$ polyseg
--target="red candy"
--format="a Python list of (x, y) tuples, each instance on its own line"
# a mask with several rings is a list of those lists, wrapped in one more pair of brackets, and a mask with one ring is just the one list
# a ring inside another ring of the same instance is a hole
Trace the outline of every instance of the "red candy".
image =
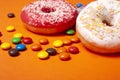
[(74, 46), (70, 46), (68, 49), (69, 52), (75, 54), (79, 53), (79, 49), (78, 48)]
[(0, 31), (0, 36), (2, 36), (2, 33)]
[(33, 43), (32, 39), (30, 37), (26, 37), (22, 39), (22, 42), (25, 44), (29, 44)]
[(2, 43), (1, 39), (0, 41), (0, 45)]

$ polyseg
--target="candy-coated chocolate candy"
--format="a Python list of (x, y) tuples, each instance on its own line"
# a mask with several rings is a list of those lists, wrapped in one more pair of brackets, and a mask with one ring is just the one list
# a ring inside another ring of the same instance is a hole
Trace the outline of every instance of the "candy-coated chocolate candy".
[(75, 54), (79, 53), (79, 49), (78, 48), (74, 46), (70, 46), (68, 49), (69, 52)]
[(49, 55), (46, 51), (41, 51), (37, 53), (38, 58), (41, 59), (46, 59), (50, 56)]
[(5, 50), (12, 48), (11, 47), (10, 43), (6, 42), (4, 42), (1, 44), (1, 48)]
[(63, 41), (61, 40), (55, 40), (53, 43), (54, 48), (55, 47), (59, 47), (63, 46)]
[(38, 51), (42, 50), (41, 45), (39, 44), (33, 44), (31, 47), (32, 50), (34, 51)]
[(23, 44), (17, 44), (16, 47), (17, 50), (22, 51), (26, 49), (26, 46)]
[(14, 31), (15, 29), (15, 27), (13, 26), (7, 26), (6, 29), (8, 32)]
[(23, 34), (21, 33), (16, 33), (15, 32), (14, 37), (17, 37), (22, 38), (23, 36)]
[(50, 43), (47, 41), (49, 40), (45, 38), (41, 38), (40, 40), (39, 38), (39, 43), (44, 45)]
[(69, 39), (64, 39), (63, 42), (64, 45), (68, 45), (72, 44), (72, 41)]
[(46, 53), (47, 51), (49, 55), (56, 55), (57, 52), (56, 49), (52, 48), (48, 48), (47, 50), (46, 48)]
[(67, 49), (64, 47), (59, 47), (61, 48), (57, 48), (57, 53), (67, 52)]
[(10, 49), (8, 52), (10, 56), (14, 57), (19, 55), (19, 51), (16, 49)]
[(8, 17), (10, 18), (14, 18), (15, 17), (14, 13), (8, 13)]
[(71, 35), (75, 34), (75, 31), (72, 29), (70, 29), (66, 31), (66, 34)]
[(80, 42), (80, 39), (77, 37), (72, 37), (71, 40), (72, 42), (76, 43)]
[(83, 4), (79, 3), (75, 5), (78, 7), (78, 8), (83, 6)]
[(70, 54), (65, 52), (63, 52), (59, 54), (59, 57), (60, 59), (65, 61), (70, 59)]
[(13, 37), (15, 38), (12, 38), (12, 43), (17, 44), (21, 42), (21, 38), (17, 37)]
[(0, 31), (0, 36), (2, 36), (2, 33)]
[(0, 41), (0, 45), (2, 43), (1, 39)]
[(25, 44), (29, 44), (33, 43), (32, 38), (28, 37), (26, 37), (22, 39), (22, 42)]

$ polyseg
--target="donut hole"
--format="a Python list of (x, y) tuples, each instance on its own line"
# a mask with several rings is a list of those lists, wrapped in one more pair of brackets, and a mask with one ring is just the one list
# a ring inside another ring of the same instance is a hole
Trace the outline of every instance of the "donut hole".
[(114, 26), (107, 21), (107, 20), (103, 20), (102, 22), (108, 26)]
[(44, 7), (40, 9), (42, 10), (41, 11), (45, 13), (49, 13), (54, 12), (57, 10), (54, 8), (48, 7)]

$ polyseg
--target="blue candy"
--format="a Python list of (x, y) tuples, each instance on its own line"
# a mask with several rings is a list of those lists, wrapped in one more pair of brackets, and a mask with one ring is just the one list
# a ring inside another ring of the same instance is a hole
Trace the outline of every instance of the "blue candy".
[(20, 51), (22, 51), (26, 49), (26, 46), (23, 44), (18, 44), (17, 46), (16, 44), (16, 49)]
[(83, 4), (79, 3), (76, 5), (78, 8), (83, 6)]

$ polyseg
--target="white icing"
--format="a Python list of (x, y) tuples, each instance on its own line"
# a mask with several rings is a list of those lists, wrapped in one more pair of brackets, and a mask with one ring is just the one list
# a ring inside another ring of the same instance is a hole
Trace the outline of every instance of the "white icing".
[[(79, 34), (83, 36), (85, 39), (91, 43), (97, 44), (99, 46), (110, 48), (120, 45), (120, 1), (118, 0), (98, 0), (93, 2), (92, 2), (85, 7), (80, 13), (77, 18), (76, 25), (77, 30)], [(105, 20), (110, 24), (112, 25), (110, 26), (108, 25), (103, 23), (103, 20)]]

